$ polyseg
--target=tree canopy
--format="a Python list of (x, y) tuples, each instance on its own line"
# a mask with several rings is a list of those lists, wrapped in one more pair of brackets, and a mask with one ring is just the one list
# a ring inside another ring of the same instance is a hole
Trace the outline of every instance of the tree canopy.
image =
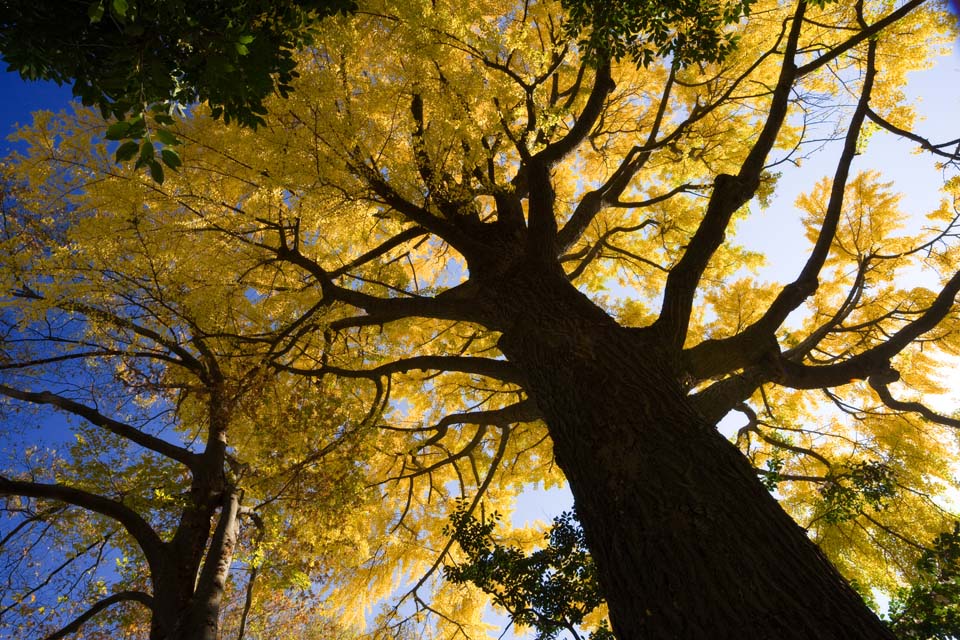
[[(139, 442), (90, 421), (82, 429), (113, 441), (63, 457), (52, 476), (18, 462), (3, 473), (8, 528), (83, 549), (105, 536), (102, 508), (83, 531), (61, 509), (72, 502), (27, 486), (54, 483), (130, 508), (164, 543), (176, 539), (178, 519), (203, 508), (205, 545), (234, 504), (276, 513), (255, 554), (253, 526), (225, 580), (222, 621), (244, 608), (242, 592), (260, 558), (280, 577), (259, 603), (265, 625), (275, 620), (298, 577), (317, 607), (305, 617), (389, 637), (484, 636), (483, 590), (497, 592), (497, 580), (459, 576), (485, 589), (450, 584), (439, 569), (471, 561), (470, 522), (480, 522), (479, 547), (516, 559), (543, 546), (540, 531), (490, 526), (485, 513), (509, 511), (512, 498), (526, 484), (569, 482), (614, 633), (621, 638), (891, 638), (892, 633), (862, 601), (875, 590), (898, 597), (899, 620), (920, 619), (932, 593), (950, 594), (952, 543), (959, 417), (927, 401), (947, 389), (938, 372), (958, 355), (957, 140), (917, 134), (903, 84), (957, 34), (943, 2), (777, 2), (668, 4), (676, 13), (611, 23), (600, 3), (483, 1), (470, 4), (376, 0), (324, 23), (313, 45), (298, 52), (295, 92), (270, 98), (257, 130), (228, 126), (200, 108), (172, 128), (186, 142), (180, 171), (161, 185), (113, 166), (114, 145), (99, 138), (95, 114), (42, 115), (23, 135), (32, 149), (10, 160), (4, 264), (4, 393), (22, 410), (53, 394), (150, 436), (197, 455), (224, 433), (217, 488), (194, 494), (198, 475), (154, 447), (147, 482), (129, 461), (92, 462)], [(932, 211), (914, 211), (883, 174), (867, 166), (872, 132), (883, 130), (943, 162), (943, 198)], [(757, 215), (802, 221), (807, 249), (798, 273), (760, 277), (757, 269), (780, 258), (773, 238), (765, 255), (738, 242), (736, 226)], [(813, 160), (825, 175), (792, 204), (774, 197), (796, 165)], [(7, 580), (24, 620), (49, 604), (29, 602), (27, 582)], [(115, 594), (136, 589), (158, 602), (160, 588), (109, 575)], [(153, 486), (184, 497), (156, 516), (147, 498)], [(229, 388), (228, 421), (213, 427), (217, 383)], [(684, 55), (682, 34), (707, 29), (701, 57)], [(742, 421), (729, 440), (716, 427), (729, 415)], [(116, 625), (146, 619), (118, 608)], [(151, 563), (135, 533), (126, 546)], [(597, 632), (602, 608), (578, 631)]]
[[(346, 516), (366, 508), (360, 490), (363, 475), (354, 465), (365, 445), (371, 418), (365, 405), (314, 392), (311, 381), (263, 373), (263, 354), (281, 348), (292, 328), (247, 297), (245, 288), (215, 278), (215, 266), (169, 259), (180, 252), (224, 251), (220, 243), (193, 245), (190, 237), (156, 233), (149, 221), (97, 218), (87, 209), (63, 203), (55, 209), (32, 208), (16, 178), (7, 174), (2, 239), (7, 260), (3, 275), (3, 381), (5, 441), (12, 448), (0, 481), (0, 493), (8, 497), (4, 509), (3, 628), (16, 637), (62, 637), (90, 621), (118, 635), (158, 638), (216, 638), (226, 629), (287, 624), (292, 638), (307, 620), (324, 621), (322, 603), (307, 599), (304, 606), (275, 613), (270, 602), (306, 590), (333, 565), (322, 560), (364, 540)], [(52, 423), (47, 408), (67, 417), (67, 425), (38, 430), (31, 422)], [(232, 273), (246, 258), (236, 253), (221, 263)], [(138, 603), (138, 607), (104, 611), (124, 602)], [(199, 267), (207, 284), (195, 290)], [(288, 544), (298, 549), (294, 561), (287, 548)]]
[(177, 103), (185, 106), (205, 101), (228, 122), (233, 120), (251, 127), (263, 122), (264, 100), (276, 92), (286, 95), (296, 74), (294, 52), (311, 42), (310, 33), (317, 19), (354, 8), (350, 0), (321, 0), (278, 2), (257, 1), (188, 3), (151, 0), (92, 0), (85, 2), (26, 2), (18, 0), (4, 3), (0, 21), (0, 54), (11, 69), (27, 79), (72, 83), (74, 94), (86, 105), (97, 105), (105, 116), (124, 118), (129, 112), (140, 113), (148, 105)]
[(10, 70), (29, 80), (45, 80), (72, 84), (73, 94), (87, 106), (96, 105), (104, 116), (119, 119), (107, 132), (108, 139), (127, 141), (115, 153), (118, 163), (136, 158), (135, 168), (146, 167), (155, 180), (163, 182), (165, 166), (176, 171), (181, 163), (173, 147), (181, 143), (170, 130), (175, 115), (202, 101), (210, 106), (212, 115), (253, 128), (263, 123), (264, 101), (273, 94), (287, 95), (297, 74), (294, 52), (311, 44), (315, 27), (321, 18), (356, 8), (352, 0), (293, 0), (280, 2), (259, 0), (187, 2), (160, 0), (95, 0), (65, 3), (12, 0), (0, 6), (0, 54)]

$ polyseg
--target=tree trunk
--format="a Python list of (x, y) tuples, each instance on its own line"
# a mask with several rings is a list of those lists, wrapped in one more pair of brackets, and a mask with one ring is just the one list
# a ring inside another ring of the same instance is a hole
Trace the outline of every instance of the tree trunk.
[(219, 633), (219, 617), (224, 593), (236, 545), (239, 528), (239, 493), (232, 488), (225, 493), (223, 507), (196, 586), (190, 611), (187, 617), (187, 626), (176, 640), (217, 640)]
[[(194, 504), (183, 511), (175, 536), (166, 546), (164, 561), (153, 579), (154, 593), (154, 607), (150, 640), (216, 640), (219, 634), (219, 617), (223, 593), (236, 545), (239, 523), (239, 495), (231, 486), (223, 490), (217, 475), (214, 483), (203, 479), (195, 482), (191, 495)], [(211, 537), (210, 527), (219, 500), (221, 508), (216, 528)]]
[(528, 268), (511, 278), (501, 278), (490, 291), (502, 336), (500, 345), (507, 358), (525, 371), (529, 391), (543, 413), (554, 444), (556, 459), (569, 481), (578, 514), (600, 574), (615, 633), (621, 639), (699, 639), (843, 640), (894, 638), (798, 526), (766, 491), (743, 456), (697, 413), (683, 391), (675, 363), (651, 330), (623, 328), (555, 273), (532, 275)]

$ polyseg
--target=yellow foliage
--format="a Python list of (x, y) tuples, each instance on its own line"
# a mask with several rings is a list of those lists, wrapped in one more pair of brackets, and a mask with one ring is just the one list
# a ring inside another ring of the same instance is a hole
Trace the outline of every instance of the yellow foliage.
[[(241, 562), (262, 572), (253, 607), (263, 629), (272, 608), (296, 591), (320, 596), (291, 616), (304, 625), (320, 621), (353, 632), (380, 613), (376, 634), (424, 628), (440, 637), (496, 635), (482, 619), (485, 599), (441, 580), (442, 563), (453, 551), (443, 530), (456, 497), (508, 514), (516, 495), (531, 483), (562, 483), (546, 428), (528, 408), (522, 380), (446, 364), (460, 358), (503, 365), (498, 333), (477, 324), (414, 313), (373, 322), (348, 295), (415, 301), (463, 296), (470, 261), (409, 211), (425, 211), (441, 221), (472, 219), (477, 230), (503, 214), (497, 199), (523, 186), (522, 162), (574, 131), (597, 72), (563, 31), (557, 2), (370, 0), (357, 13), (325, 22), (314, 47), (299, 53), (301, 79), (289, 99), (273, 99), (266, 125), (256, 131), (235, 129), (197, 113), (179, 125), (184, 166), (160, 185), (113, 165), (95, 113), (42, 114), (20, 135), (31, 150), (13, 163), (25, 216), (3, 229), (1, 285), (21, 295), (0, 299), (1, 310), (34, 327), (55, 314), (81, 323), (64, 354), (92, 344), (105, 354), (83, 365), (90, 378), (103, 375), (132, 396), (116, 402), (137, 415), (170, 410), (177, 440), (202, 440), (211, 420), (210, 385), (176, 358), (215, 362), (223, 378), (231, 473), (262, 521), (263, 541), (248, 537), (237, 552)], [(587, 194), (611, 181), (629, 157), (639, 170), (558, 257), (567, 275), (625, 325), (643, 327), (654, 321), (668, 273), (685, 257), (717, 175), (736, 174), (760, 136), (780, 69), (783, 26), (794, 7), (771, 0), (757, 0), (733, 56), (721, 63), (672, 68), (667, 59), (640, 68), (627, 59), (612, 64), (613, 88), (591, 133), (551, 167), (557, 226), (572, 222)], [(917, 549), (946, 527), (957, 443), (951, 430), (884, 407), (868, 382), (858, 380), (821, 393), (766, 382), (747, 401), (759, 418), (742, 430), (737, 443), (792, 514), (849, 577), (890, 592), (910, 576)], [(881, 344), (928, 308), (958, 263), (957, 247), (940, 232), (956, 221), (956, 181), (931, 220), (941, 231), (918, 230), (891, 186), (875, 171), (849, 178), (815, 291), (777, 332), (778, 350), (802, 349), (794, 364), (829, 365)], [(766, 257), (727, 241), (711, 254), (700, 279), (685, 345), (735, 337), (763, 317), (784, 286), (754, 277)], [(112, 484), (143, 509), (175, 509), (185, 481), (164, 463), (131, 463), (115, 438), (81, 428), (68, 474), (79, 487)], [(915, 116), (902, 97), (907, 72), (924, 68), (951, 28), (944, 13), (924, 7), (878, 36), (879, 72), (870, 105), (890, 123), (907, 129)], [(835, 122), (864, 82), (862, 53), (856, 49), (800, 79), (773, 148), (778, 160), (806, 154), (822, 121)], [(955, 313), (897, 356), (894, 396), (919, 399), (948, 390), (936, 373), (960, 348)], [(848, 480), (865, 463), (881, 463), (893, 479), (890, 494), (847, 518), (835, 517), (823, 487)], [(809, 13), (800, 44), (800, 64), (844, 42), (858, 25), (855, 3), (827, 3)], [(817, 242), (837, 196), (826, 178), (796, 200), (811, 246)], [(503, 533), (525, 549), (539, 540), (534, 528)], [(892, 2), (865, 3), (867, 21), (888, 13)], [(690, 383), (693, 391), (743, 372), (735, 370)], [(767, 166), (760, 198), (776, 193), (777, 178)], [(756, 211), (753, 203), (739, 207), (725, 233)], [(239, 616), (241, 585), (233, 585), (230, 616)], [(927, 287), (902, 284), (918, 274), (932, 280)]]

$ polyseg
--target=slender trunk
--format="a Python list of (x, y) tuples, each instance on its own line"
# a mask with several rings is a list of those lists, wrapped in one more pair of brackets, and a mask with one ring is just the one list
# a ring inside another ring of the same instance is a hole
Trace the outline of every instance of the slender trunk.
[[(195, 533), (191, 541), (207, 552), (202, 558), (202, 569), (192, 553), (194, 544), (177, 546), (169, 543), (163, 569), (154, 581), (154, 611), (150, 640), (216, 640), (219, 636), (219, 617), (226, 583), (234, 555), (239, 529), (239, 513), (240, 501), (238, 492), (231, 488), (224, 492), (221, 508), (215, 531), (209, 536), (210, 516), (205, 516), (206, 530), (200, 530), (192, 526)], [(178, 533), (188, 530), (182, 525)], [(190, 525), (197, 524), (191, 519)]]
[[(219, 616), (223, 593), (237, 540), (239, 512), (239, 495), (235, 489), (226, 485), (222, 470), (224, 445), (220, 440), (208, 445), (204, 458), (204, 466), (193, 470), (195, 476), (190, 493), (190, 504), (184, 508), (174, 536), (166, 545), (164, 562), (153, 578), (156, 603), (151, 631), (151, 640), (217, 640)], [(216, 529), (211, 533), (211, 524), (219, 507)]]
[(894, 638), (765, 489), (741, 454), (695, 411), (682, 390), (672, 359), (649, 330), (623, 328), (563, 280), (551, 274), (500, 279), (492, 298), (499, 301), (502, 352), (527, 373), (528, 389), (545, 417), (554, 444), (556, 459), (566, 475), (607, 597), (614, 631), (620, 639), (798, 639), (839, 640)]
[(217, 640), (219, 625), (219, 616), (227, 579), (232, 562), (237, 539), (239, 520), (239, 494), (231, 489), (225, 495), (220, 517), (198, 580), (186, 626), (180, 637), (184, 640)]

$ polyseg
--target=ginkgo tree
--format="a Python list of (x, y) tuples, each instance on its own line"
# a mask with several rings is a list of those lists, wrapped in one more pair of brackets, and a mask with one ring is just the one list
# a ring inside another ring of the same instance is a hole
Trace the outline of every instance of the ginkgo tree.
[[(421, 605), (456, 611), (454, 627), (483, 631), (480, 591), (465, 608), (461, 590), (440, 580), (438, 548), (451, 545), (444, 512), (434, 506), (451, 491), (476, 507), (480, 496), (505, 508), (539, 464), (542, 476), (557, 481), (542, 425), (507, 425), (505, 416), (493, 416), (498, 428), (488, 430), (483, 413), (458, 418), (477, 427), (437, 436), (452, 420), (443, 417), (434, 428), (413, 426), (400, 408), (391, 409), (389, 386), (356, 382), (410, 369), (387, 362), (381, 371), (363, 372), (362, 365), (377, 361), (373, 344), (355, 343), (337, 356), (344, 380), (289, 365), (296, 354), (330, 352), (328, 324), (347, 313), (273, 260), (265, 260), (257, 238), (273, 233), (267, 224), (241, 242), (220, 227), (234, 214), (198, 225), (196, 206), (206, 206), (206, 194), (180, 195), (194, 204), (173, 212), (168, 195), (114, 167), (111, 151), (97, 145), (98, 115), (82, 110), (68, 118), (38, 115), (35, 127), (21, 135), (31, 154), (5, 166), (3, 295), (4, 360), (0, 367), (5, 444), (12, 457), (0, 476), (8, 507), (3, 532), (5, 626), (13, 632), (57, 639), (75, 631), (171, 638), (234, 636), (353, 637), (396, 584), (399, 565), (420, 583), (408, 599)], [(38, 444), (26, 421), (50, 419), (48, 409), (75, 418), (74, 443), (57, 454)], [(420, 623), (388, 603), (380, 626), (396, 637), (417, 636)], [(284, 200), (280, 191), (245, 199), (245, 209), (271, 216)], [(432, 382), (412, 373), (396, 387), (419, 389)], [(487, 390), (460, 391), (489, 403)], [(535, 414), (517, 408), (513, 420), (532, 419)], [(65, 565), (52, 561), (70, 548)], [(30, 557), (28, 573), (16, 559)]]
[[(956, 28), (943, 2), (703, 2), (704, 37), (689, 46), (690, 12), (640, 17), (639, 25), (607, 40), (601, 2), (569, 23), (561, 3), (494, 1), (457, 4), (381, 0), (325, 25), (316, 46), (301, 53), (296, 93), (271, 103), (265, 125), (255, 132), (226, 128), (199, 114), (176, 132), (190, 142), (180, 173), (158, 187), (52, 151), (34, 154), (35, 166), (73, 166), (78, 201), (95, 211), (103, 199), (139, 188), (155, 210), (188, 222), (181, 232), (258, 255), (282, 283), (280, 301), (304, 296), (302, 327), (318, 309), (338, 309), (329, 322), (298, 333), (298, 346), (270, 355), (270, 370), (347, 384), (390, 405), (380, 426), (391, 486), (407, 490), (381, 540), (384, 551), (430, 538), (420, 559), (430, 576), (455, 547), (434, 537), (446, 508), (429, 496), (477, 490), (494, 502), (521, 482), (548, 479), (554, 459), (569, 483), (618, 638), (892, 638), (855, 588), (895, 590), (951, 523), (956, 419), (927, 407), (923, 396), (940, 392), (935, 371), (957, 353), (957, 218), (956, 142), (919, 136), (902, 92), (908, 71), (924, 68)], [(791, 166), (813, 156), (827, 175), (793, 206), (774, 201), (772, 214), (803, 219), (810, 247), (800, 271), (767, 283), (749, 272), (765, 258), (736, 244), (736, 224), (768, 204)], [(860, 170), (878, 128), (941, 158), (947, 171), (942, 204), (932, 212), (911, 212), (880, 175)], [(467, 614), (467, 603), (422, 596), (427, 577), (406, 591), (413, 613), (399, 605), (380, 620), (397, 631), (433, 612), (441, 625)], [(715, 428), (729, 414), (744, 416), (733, 444)], [(53, 142), (82, 128), (36, 134)], [(273, 292), (250, 301), (275, 305)], [(907, 214), (930, 215), (918, 225)]]
[[(324, 558), (336, 555), (347, 568), (367, 558), (351, 560), (366, 542), (366, 527), (352, 519), (370, 511), (359, 465), (373, 416), (365, 415), (369, 401), (324, 388), (301, 376), (273, 374), (263, 367), (270, 351), (284, 350), (298, 326), (282, 313), (256, 303), (257, 273), (240, 282), (233, 276), (246, 257), (233, 252), (228, 279), (201, 255), (209, 250), (222, 259), (230, 249), (176, 232), (177, 220), (151, 221), (141, 199), (113, 200), (118, 216), (65, 199), (32, 200), (23, 182), (5, 172), (2, 275), (0, 393), (3, 398), (2, 432), (8, 457), (0, 474), (3, 564), (0, 568), (0, 628), (13, 637), (61, 638), (76, 633), (160, 639), (260, 636), (277, 625), (289, 635), (270, 631), (270, 637), (301, 637), (302, 628), (324, 628), (328, 638), (338, 629), (334, 614), (312, 597), (278, 610), (271, 604), (331, 583)], [(57, 438), (31, 427), (37, 420), (71, 438), (56, 451)], [(69, 179), (50, 175), (43, 184), (70, 192)], [(186, 251), (194, 261), (175, 258)]]

